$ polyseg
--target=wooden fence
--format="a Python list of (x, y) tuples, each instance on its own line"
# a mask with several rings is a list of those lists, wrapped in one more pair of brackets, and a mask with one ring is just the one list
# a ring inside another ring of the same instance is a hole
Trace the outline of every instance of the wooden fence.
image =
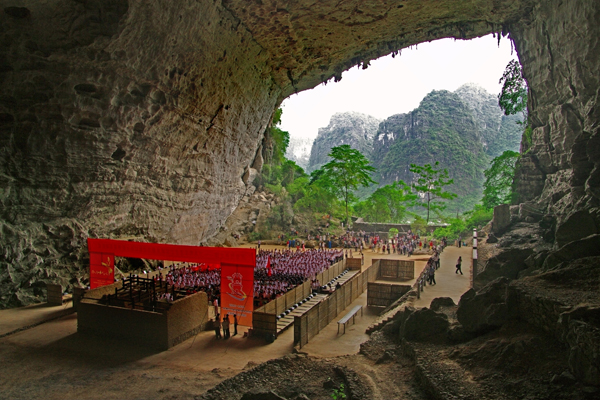
[(367, 292), (368, 293), (367, 300), (367, 306), (387, 307), (411, 289), (411, 285), (403, 285), (374, 282), (369, 282)]
[(396, 260), (380, 259), (380, 279), (390, 279), (402, 281), (410, 280), (414, 279), (414, 261), (406, 260)]
[(294, 322), (294, 343), (299, 344), (300, 348), (316, 335), (330, 323), (367, 289), (369, 283), (378, 279), (380, 267), (380, 260), (376, 260), (371, 266), (364, 271), (357, 274), (352, 278), (313, 308), (302, 316), (296, 316)]
[[(309, 280), (289, 291), (285, 294), (259, 308), (255, 309), (253, 313), (253, 333), (262, 335), (277, 334), (276, 316), (281, 314), (292, 306), (298, 303), (303, 299), (307, 297), (312, 293), (311, 280)], [(345, 267), (345, 260), (334, 264), (326, 270), (316, 276), (317, 280), (323, 285), (336, 277), (344, 271)]]
[(346, 261), (346, 268), (348, 268), (350, 270), (361, 270), (362, 268), (362, 258), (347, 258)]

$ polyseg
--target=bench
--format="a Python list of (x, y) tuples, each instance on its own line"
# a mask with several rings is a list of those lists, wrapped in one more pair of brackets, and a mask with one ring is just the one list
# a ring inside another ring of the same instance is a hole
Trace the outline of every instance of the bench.
[(339, 329), (340, 325), (344, 325), (344, 332), (343, 332), (345, 335), (345, 328), (347, 323), (349, 322), (350, 318), (352, 318), (354, 324), (355, 317), (359, 310), (361, 311), (361, 316), (363, 315), (363, 311), (362, 310), (363, 306), (361, 305), (357, 305), (341, 319), (338, 322), (338, 335), (339, 333)]

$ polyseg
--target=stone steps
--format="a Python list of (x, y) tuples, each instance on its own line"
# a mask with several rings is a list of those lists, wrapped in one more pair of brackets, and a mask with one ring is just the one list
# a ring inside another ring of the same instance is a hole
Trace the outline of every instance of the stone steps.
[(322, 301), (322, 300), (328, 296), (324, 294), (315, 294), (313, 298), (302, 304), (288, 314), (284, 317), (277, 320), (277, 334), (279, 335), (293, 324), (295, 316), (300, 316), (309, 311), (313, 307)]
[[(300, 305), (285, 316), (277, 321), (277, 334), (279, 335), (293, 324), (295, 316), (300, 316), (309, 311), (313, 307), (319, 303), (329, 295), (327, 294), (315, 294), (313, 298), (304, 303)], [(360, 271), (355, 270), (353, 271), (349, 271), (338, 279), (334, 280), (336, 285), (338, 281), (342, 286)]]

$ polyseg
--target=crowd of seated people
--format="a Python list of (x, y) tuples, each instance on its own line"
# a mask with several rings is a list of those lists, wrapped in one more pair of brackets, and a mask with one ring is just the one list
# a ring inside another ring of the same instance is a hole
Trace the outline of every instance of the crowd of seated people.
[[(343, 258), (343, 252), (340, 250), (313, 250), (304, 251), (276, 250), (261, 250), (257, 256), (257, 267), (255, 271), (255, 297), (271, 300), (294, 287), (301, 284), (308, 279), (322, 272), (327, 268)], [(279, 286), (279, 291), (273, 289), (273, 285), (269, 283), (274, 281), (283, 282)], [(265, 284), (266, 282), (267, 292), (263, 294)]]
[(320, 273), (342, 259), (344, 255), (342, 250), (320, 250), (313, 249), (304, 251), (278, 250), (260, 250), (257, 256), (255, 275), (255, 293), (256, 305), (259, 306), (272, 300)]
[[(256, 305), (260, 305), (272, 300), (320, 273), (333, 264), (343, 259), (343, 250), (310, 250), (304, 251), (278, 250), (260, 250), (256, 258), (256, 266), (254, 272), (254, 296)], [(168, 272), (163, 276), (164, 269), (154, 279), (163, 280), (169, 285), (178, 290), (191, 294), (203, 291), (207, 293), (209, 302), (213, 302), (215, 298), (220, 298), (221, 278), (221, 269), (210, 267), (205, 264), (189, 263), (185, 262), (171, 265), (167, 268)], [(170, 300), (166, 296), (163, 300)]]
[[(172, 264), (169, 268), (168, 266), (168, 271), (163, 278), (162, 270), (155, 278), (157, 280), (163, 280), (169, 285), (173, 286), (175, 289), (185, 291), (187, 295), (193, 294), (202, 291), (206, 292), (208, 297), (208, 301), (211, 302), (220, 296), (220, 291), (221, 273), (220, 269), (212, 268), (205, 264), (201, 263), (185, 263)], [(169, 301), (170, 299), (167, 297), (162, 299)]]

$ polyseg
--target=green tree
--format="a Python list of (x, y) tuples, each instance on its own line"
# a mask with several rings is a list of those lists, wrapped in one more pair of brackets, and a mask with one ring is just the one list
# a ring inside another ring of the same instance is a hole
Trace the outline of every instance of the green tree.
[(461, 233), (466, 230), (467, 226), (465, 221), (461, 218), (449, 218), (449, 225), (436, 229), (433, 234), (434, 237), (439, 239), (440, 238), (445, 237), (450, 240), (453, 240), (459, 238)]
[(285, 155), (289, 142), (289, 133), (280, 129), (279, 126), (281, 122), (282, 109), (280, 108), (274, 111), (272, 122), (270, 127), (266, 129), (263, 144), (264, 148), (265, 164), (280, 165), (286, 160)]
[(490, 209), (501, 204), (510, 204), (512, 199), (513, 193), (512, 186), (515, 173), (515, 168), (516, 162), (519, 158), (521, 154), (508, 150), (501, 155), (495, 158), (492, 162), (490, 168), (484, 171), (485, 179), (482, 203), (485, 208)]
[(502, 77), (498, 82), (503, 85), (500, 95), (498, 95), (499, 105), (506, 115), (513, 115), (527, 110), (527, 95), (528, 91), (527, 86), (522, 74), (521, 66), (517, 60), (511, 60), (508, 64)]
[(333, 184), (332, 190), (343, 200), (345, 206), (346, 226), (348, 226), (349, 217), (348, 210), (349, 203), (354, 199), (353, 192), (360, 186), (366, 186), (377, 183), (371, 177), (371, 173), (376, 172), (375, 168), (371, 166), (369, 162), (363, 154), (347, 145), (340, 145), (342, 146), (333, 147), (328, 155), (332, 159), (321, 168), (323, 172)]
[(430, 211), (442, 211), (446, 208), (444, 204), (441, 200), (450, 200), (458, 196), (454, 193), (445, 191), (443, 187), (454, 184), (453, 179), (450, 179), (447, 169), (437, 169), (433, 167), (439, 167), (439, 162), (436, 161), (434, 165), (428, 164), (421, 166), (414, 164), (410, 164), (409, 170), (413, 173), (417, 175), (417, 182), (412, 185), (413, 189), (418, 193), (423, 196), (423, 201), (418, 204), (427, 209), (427, 215), (426, 222), (428, 225), (430, 218)]
[(473, 228), (478, 228), (485, 225), (492, 220), (493, 216), (493, 209), (487, 208), (483, 205), (477, 203), (473, 209), (473, 210), (464, 213), (463, 216), (466, 217), (466, 229), (471, 232)]
[(514, 115), (519, 113), (523, 113), (523, 122), (517, 122), (524, 126), (522, 137), (522, 151), (525, 152), (529, 149), (532, 143), (532, 128), (529, 122), (527, 111), (528, 89), (526, 82), (523, 76), (521, 66), (517, 60), (511, 60), (506, 67), (503, 75), (498, 82), (503, 85), (501, 92), (498, 96), (499, 105), (506, 115)]
[(427, 224), (425, 220), (420, 216), (415, 214), (414, 216), (414, 220), (411, 224), (411, 229), (414, 233), (423, 234), (426, 232), (426, 226)]
[(354, 206), (355, 211), (368, 222), (385, 222), (402, 223), (406, 216), (406, 205), (413, 203), (417, 196), (411, 193), (410, 187), (402, 181), (398, 181), (386, 186), (379, 188), (365, 200), (358, 203)]
[[(310, 180), (303, 188), (304, 195), (295, 203), (294, 208), (298, 210), (309, 211), (317, 213), (332, 213), (336, 207), (338, 201), (336, 192), (334, 188), (334, 183), (326, 173), (322, 170), (319, 169), (312, 172), (310, 176)], [(299, 178), (295, 183), (299, 181)]]

